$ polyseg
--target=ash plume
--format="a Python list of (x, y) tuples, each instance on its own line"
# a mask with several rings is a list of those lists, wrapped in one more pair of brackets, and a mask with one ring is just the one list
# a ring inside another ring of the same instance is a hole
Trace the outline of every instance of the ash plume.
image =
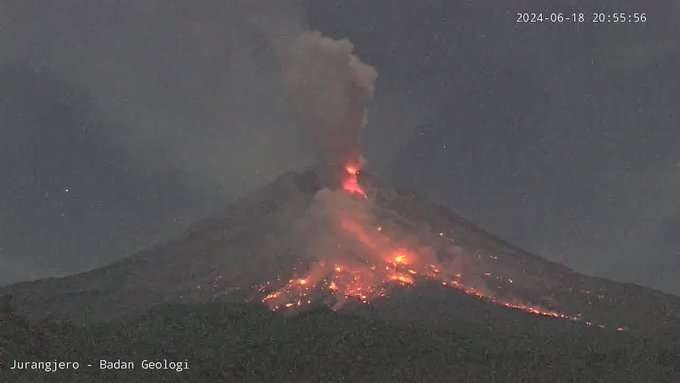
[(300, 127), (315, 148), (317, 169), (324, 183), (334, 186), (338, 186), (338, 173), (348, 162), (360, 167), (362, 160), (360, 149), (360, 131), (365, 127), (367, 119), (367, 104), (373, 96), (377, 72), (373, 67), (361, 61), (353, 52), (353, 44), (346, 39), (336, 40), (324, 36), (318, 32), (304, 32), (296, 38), (287, 42), (281, 52), (284, 82), (287, 88), (291, 108)]

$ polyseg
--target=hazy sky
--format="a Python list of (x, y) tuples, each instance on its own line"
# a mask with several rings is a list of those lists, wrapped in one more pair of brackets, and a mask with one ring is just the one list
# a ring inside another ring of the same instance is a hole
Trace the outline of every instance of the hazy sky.
[[(292, 5), (280, 0), (255, 6), (250, 1), (120, 1), (116, 2), (0, 0), (0, 279), (0, 283), (80, 271), (107, 263), (172, 234), (287, 170), (306, 166), (312, 153), (291, 122), (271, 41), (275, 35), (315, 28), (330, 36), (350, 38), (362, 59), (377, 68), (379, 75), (363, 143), (369, 169), (379, 176), (422, 193), (519, 246), (584, 271), (680, 292), (680, 154), (679, 79), (680, 57), (679, 10), (667, 2), (613, 1), (610, 10), (648, 12), (647, 25), (516, 25), (514, 12), (532, 8), (530, 1), (508, 1), (501, 7), (490, 2), (321, 0)], [(573, 8), (591, 12), (587, 1), (569, 1)]]

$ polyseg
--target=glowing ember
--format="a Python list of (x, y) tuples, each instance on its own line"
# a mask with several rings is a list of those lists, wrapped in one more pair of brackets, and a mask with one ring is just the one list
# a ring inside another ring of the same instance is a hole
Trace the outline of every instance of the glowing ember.
[(414, 282), (413, 278), (409, 276), (401, 275), (394, 275), (390, 278), (394, 281), (397, 281), (403, 283), (401, 284), (405, 284), (412, 285)]
[(406, 256), (406, 255), (400, 253), (394, 257), (394, 263), (398, 265), (403, 265), (408, 264), (408, 260)]
[(271, 293), (264, 297), (263, 300), (265, 302), (269, 300), (275, 299), (280, 297), (281, 296), (281, 292), (280, 291), (276, 291), (276, 292)]

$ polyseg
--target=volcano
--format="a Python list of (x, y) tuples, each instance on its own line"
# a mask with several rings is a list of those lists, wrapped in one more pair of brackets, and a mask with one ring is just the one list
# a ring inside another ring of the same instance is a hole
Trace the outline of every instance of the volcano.
[(293, 316), (324, 306), (340, 313), (394, 321), (406, 321), (442, 329), (453, 323), (480, 323), (509, 328), (517, 321), (531, 320), (540, 326), (590, 328), (594, 331), (617, 333), (638, 333), (671, 336), (679, 333), (680, 298), (642, 287), (583, 275), (504, 242), (457, 215), (410, 192), (397, 190), (369, 175), (350, 168), (344, 189), (332, 190), (325, 188), (314, 171), (285, 174), (265, 187), (234, 203), (219, 215), (195, 224), (182, 237), (153, 247), (104, 268), (72, 276), (21, 283), (1, 288), (0, 295), (11, 295), (18, 312), (32, 320), (109, 321), (135, 316), (157, 305), (172, 303), (236, 302), (262, 306), (285, 316)]

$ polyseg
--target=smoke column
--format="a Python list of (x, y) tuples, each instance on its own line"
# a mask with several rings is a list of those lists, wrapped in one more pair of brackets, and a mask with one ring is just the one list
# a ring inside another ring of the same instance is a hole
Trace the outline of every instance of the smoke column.
[(373, 95), (377, 72), (373, 67), (362, 62), (353, 52), (353, 44), (347, 40), (336, 40), (323, 36), (318, 32), (304, 32), (287, 45), (282, 54), (283, 76), (289, 95), (289, 102), (296, 119), (315, 149), (317, 170), (324, 184), (334, 187), (338, 186), (339, 174), (346, 165), (361, 166), (362, 160), (360, 149), (360, 132), (365, 127), (367, 119), (367, 104)]

